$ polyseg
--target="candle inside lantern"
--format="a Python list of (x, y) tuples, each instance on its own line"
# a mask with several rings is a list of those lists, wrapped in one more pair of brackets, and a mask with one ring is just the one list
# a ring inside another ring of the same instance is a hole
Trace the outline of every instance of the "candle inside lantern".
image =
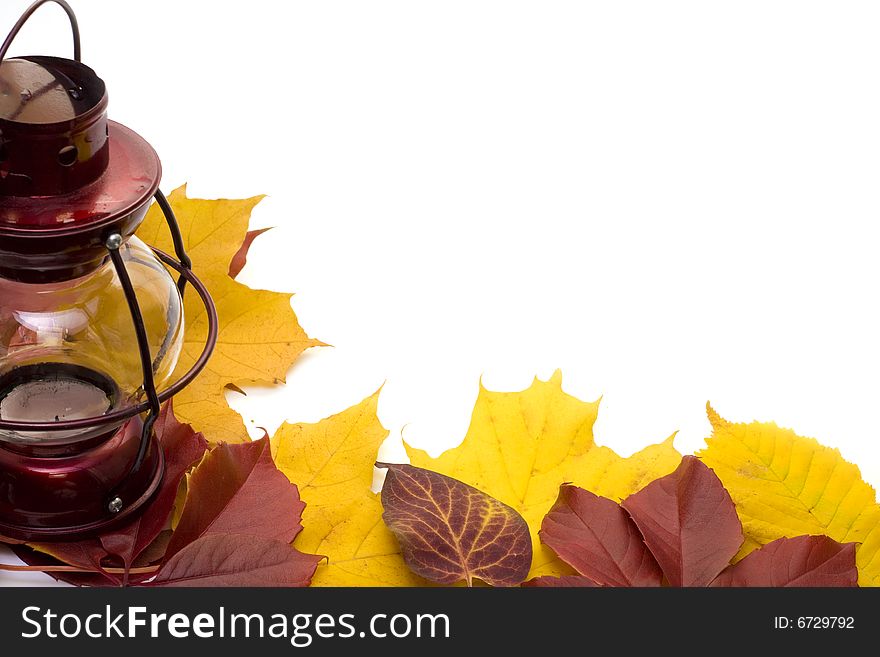
[(0, 417), (12, 421), (46, 422), (85, 418), (103, 414), (110, 408), (110, 401), (106, 393), (98, 387), (86, 382), (70, 378), (59, 377), (55, 379), (24, 383), (11, 390), (0, 403)]
[[(109, 411), (113, 405), (113, 395), (109, 392), (110, 388), (63, 371), (46, 373), (28, 380), (20, 379), (0, 394), (0, 419), (9, 421), (30, 422), (55, 422), (101, 416)], [(29, 440), (38, 441), (66, 436), (69, 432), (21, 432), (20, 437)]]

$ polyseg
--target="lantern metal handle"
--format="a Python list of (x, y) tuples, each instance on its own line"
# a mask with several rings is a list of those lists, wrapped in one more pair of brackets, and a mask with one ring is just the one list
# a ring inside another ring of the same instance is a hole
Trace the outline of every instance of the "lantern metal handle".
[(22, 15), (13, 27), (0, 48), (0, 64), (4, 60), (9, 49), (13, 41), (25, 24), (42, 5), (52, 2), (59, 5), (66, 13), (70, 21), (73, 39), (74, 59), (77, 62), (81, 62), (81, 42), (78, 22), (71, 6), (64, 0), (36, 0)]
[[(116, 231), (107, 237), (105, 244), (122, 287), (133, 322), (143, 374), (143, 387), (149, 407), (148, 412), (143, 424), (138, 452), (128, 471), (114, 490), (109, 495), (106, 506), (110, 512), (115, 514), (121, 512), (126, 502), (115, 492), (124, 485), (126, 479), (135, 475), (145, 462), (153, 432), (153, 428), (161, 409), (160, 397), (155, 384), (153, 360), (144, 321), (135, 290), (125, 266), (124, 260), (119, 250), (124, 242), (122, 235)], [(172, 208), (161, 190), (157, 190), (154, 196), (166, 220), (181, 270), (178, 285), (179, 294), (183, 296), (188, 273), (192, 274), (192, 263), (186, 251), (179, 225)], [(216, 333), (209, 335), (208, 345), (212, 348), (216, 338)], [(209, 306), (209, 313), (213, 312), (216, 320), (216, 310)]]
[[(155, 198), (166, 219), (170, 231), (175, 252), (178, 260), (183, 267), (188, 270), (192, 270), (192, 262), (185, 250), (183, 239), (173, 209), (162, 191), (157, 189), (155, 194)], [(178, 289), (182, 297), (185, 291), (186, 277), (181, 275), (178, 279)]]

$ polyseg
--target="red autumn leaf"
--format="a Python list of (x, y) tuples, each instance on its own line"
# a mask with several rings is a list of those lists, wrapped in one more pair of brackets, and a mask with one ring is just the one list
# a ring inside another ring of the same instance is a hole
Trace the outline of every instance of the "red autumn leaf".
[(648, 549), (638, 529), (625, 510), (613, 501), (572, 485), (562, 485), (560, 489), (557, 501), (545, 517), (539, 534), (542, 542), (549, 546), (560, 558), (582, 575), (601, 585), (629, 587), (660, 586), (663, 576), (660, 567)]
[[(732, 502), (714, 472), (694, 457), (685, 457), (676, 472), (653, 482), (620, 505), (573, 486), (561, 485), (558, 500), (545, 518), (540, 534), (543, 541), (581, 575), (536, 578), (523, 585), (550, 587), (615, 585), (632, 586), (642, 578), (657, 586), (663, 575), (673, 586), (857, 586), (858, 574), (855, 559), (855, 543), (841, 544), (826, 536), (804, 536), (777, 540), (750, 554), (740, 562), (722, 571), (742, 543), (741, 525)], [(643, 539), (646, 545), (632, 544)]]
[(155, 578), (144, 584), (150, 586), (307, 586), (322, 556), (302, 554), (289, 544), (301, 529), (301, 513), (305, 506), (300, 499), (297, 488), (277, 469), (271, 456), (268, 438), (253, 442), (233, 445), (221, 444), (206, 455), (190, 476), (187, 499), (179, 523), (171, 538), (161, 567)]
[(416, 574), (438, 583), (449, 584), (465, 580), (470, 586), (475, 577), (493, 586), (514, 586), (520, 584), (527, 575), (531, 564), (532, 550), (528, 526), (525, 521), (515, 510), (482, 492), (455, 479), (427, 470), (407, 465), (381, 463), (377, 466), (388, 470), (381, 497), (384, 510), (383, 519), (400, 543), (405, 561)]
[(88, 566), (63, 562), (44, 553), (38, 552), (24, 544), (19, 543), (11, 546), (13, 553), (23, 562), (38, 569), (62, 566), (73, 566), (77, 568), (83, 568), (83, 572), (66, 572), (46, 571), (46, 574), (54, 579), (74, 586), (103, 587), (112, 585), (119, 586), (121, 581), (113, 575), (96, 572), (84, 572), (91, 570)]
[(145, 549), (153, 543), (165, 527), (172, 511), (180, 483), (185, 474), (204, 454), (207, 449), (207, 443), (202, 434), (193, 432), (191, 426), (178, 422), (173, 413), (172, 403), (170, 400), (163, 408), (155, 424), (155, 430), (165, 456), (165, 473), (161, 488), (144, 512), (134, 521), (118, 530), (102, 535), (99, 540), (107, 552), (120, 558), (128, 569)]
[(271, 456), (269, 441), (265, 438), (254, 442), (231, 445), (223, 443), (207, 453), (190, 477), (188, 495), (180, 520), (168, 546), (165, 559), (170, 558), (185, 547), (199, 538), (210, 534), (237, 534), (262, 537), (290, 543), (301, 529), (301, 513), (305, 506), (300, 499), (297, 488), (276, 468)]
[[(58, 543), (33, 543), (27, 544), (28, 547), (73, 566), (88, 570), (103, 571), (102, 560), (108, 556), (106, 552), (102, 547), (98, 539), (89, 539), (87, 540)], [(107, 575), (109, 579), (116, 581), (115, 577)]]
[(576, 575), (565, 575), (563, 576), (540, 576), (527, 581), (522, 584), (523, 587), (573, 588), (592, 588), (601, 587), (601, 585), (587, 577)]
[[(76, 543), (73, 548), (57, 551), (64, 555), (64, 559), (34, 549), (26, 544), (11, 545), (12, 552), (23, 562), (38, 569), (62, 566), (70, 566), (80, 570), (80, 572), (46, 571), (48, 575), (57, 580), (76, 586), (102, 587), (111, 586), (121, 586), (121, 576), (104, 571), (102, 565), (94, 560), (97, 555), (107, 556), (101, 549), (99, 541), (95, 540), (92, 552), (84, 540)], [(41, 544), (53, 547), (57, 544)]]
[(826, 536), (800, 536), (793, 538), (780, 538), (749, 554), (739, 562), (729, 567), (711, 583), (712, 587), (856, 587), (858, 580), (858, 571), (855, 561), (856, 543), (841, 544)]
[(241, 246), (230, 262), (228, 273), (229, 277), (235, 279), (242, 270), (246, 264), (249, 250), (257, 237), (271, 229), (271, 227), (260, 229), (248, 231)]
[(287, 542), (258, 536), (234, 534), (207, 534), (185, 546), (166, 561), (154, 579), (145, 585), (156, 587), (295, 587), (308, 586), (318, 563), (322, 557), (302, 553), (290, 547)]
[(672, 586), (707, 586), (727, 565), (743, 543), (742, 526), (730, 496), (713, 471), (693, 456), (685, 456), (677, 469), (671, 474), (654, 481), (622, 502), (643, 536), (646, 543)]

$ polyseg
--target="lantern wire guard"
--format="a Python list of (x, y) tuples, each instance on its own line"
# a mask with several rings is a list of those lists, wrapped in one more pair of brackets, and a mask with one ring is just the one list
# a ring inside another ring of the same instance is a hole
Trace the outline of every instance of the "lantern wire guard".
[[(128, 407), (109, 411), (103, 415), (50, 422), (14, 421), (0, 419), (0, 429), (15, 432), (60, 432), (105, 427), (111, 429), (132, 418), (145, 413), (138, 450), (126, 474), (117, 485), (106, 492), (105, 508), (111, 516), (123, 516), (122, 511), (137, 501), (141, 502), (155, 491), (161, 478), (164, 462), (159, 449), (158, 459), (148, 461), (161, 471), (153, 474), (153, 484), (140, 500), (125, 499), (120, 489), (128, 479), (137, 474), (144, 466), (153, 435), (153, 427), (160, 411), (161, 404), (190, 384), (205, 367), (215, 347), (218, 335), (218, 318), (215, 306), (208, 291), (192, 270), (192, 263), (186, 252), (178, 223), (170, 205), (156, 184), (154, 198), (165, 218), (173, 242), (176, 259), (158, 249), (150, 247), (158, 259), (178, 275), (177, 286), (182, 298), (188, 282), (199, 297), (206, 311), (207, 335), (202, 352), (191, 367), (164, 390), (157, 390), (154, 374), (154, 363), (137, 294), (120, 250), (126, 238), (116, 224), (109, 225), (100, 238), (121, 285), (134, 328), (143, 376), (141, 402)], [(81, 62), (80, 38), (77, 20), (70, 5), (63, 0), (37, 0), (24, 13), (14, 26), (0, 48), (0, 65), (5, 58), (11, 43), (34, 12), (49, 1), (60, 5), (69, 17), (73, 35), (74, 61)]]

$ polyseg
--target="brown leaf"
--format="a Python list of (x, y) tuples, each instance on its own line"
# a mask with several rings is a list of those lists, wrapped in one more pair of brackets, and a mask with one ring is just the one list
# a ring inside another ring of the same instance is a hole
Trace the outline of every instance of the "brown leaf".
[(400, 543), (406, 563), (414, 572), (434, 582), (446, 584), (464, 581), (470, 586), (477, 577), (492, 586), (516, 586), (525, 579), (531, 566), (532, 552), (529, 529), (524, 520), (515, 510), (482, 492), (455, 479), (427, 470), (408, 465), (390, 464), (376, 464), (388, 470), (382, 493), (383, 519)]
[(230, 534), (206, 534), (185, 546), (168, 559), (156, 576), (147, 586), (162, 587), (291, 587), (308, 586), (321, 557), (302, 553), (292, 548), (284, 541), (252, 535)]
[(251, 230), (247, 232), (240, 248), (231, 259), (228, 272), (229, 277), (235, 279), (243, 269), (247, 262), (247, 257), (250, 249), (255, 239), (264, 233), (271, 229), (271, 227), (261, 229)]
[(568, 484), (560, 486), (558, 499), (543, 520), (540, 535), (542, 542), (549, 546), (560, 558), (581, 574), (602, 585), (627, 587), (660, 586), (663, 575), (657, 562), (645, 544), (638, 529), (629, 516), (616, 502)]
[(297, 488), (276, 468), (271, 456), (269, 440), (265, 438), (254, 442), (231, 445), (222, 444), (208, 452), (190, 476), (187, 499), (179, 522), (166, 552), (167, 560), (200, 537), (211, 534), (238, 534), (277, 540), (289, 544), (301, 529), (301, 513), (305, 506), (300, 499)]
[(742, 527), (731, 498), (714, 472), (693, 456), (685, 456), (679, 466), (673, 473), (652, 482), (640, 491), (628, 497), (622, 504), (638, 527), (651, 551), (672, 586), (707, 586), (726, 567), (743, 542)]
[(577, 575), (565, 575), (563, 576), (543, 576), (531, 579), (522, 584), (523, 587), (538, 587), (561, 588), (594, 588), (602, 586), (589, 578)]
[(856, 587), (859, 575), (856, 563), (856, 543), (841, 544), (826, 536), (805, 536), (790, 538), (779, 538), (752, 552), (736, 564), (727, 568), (710, 586), (717, 587)]

